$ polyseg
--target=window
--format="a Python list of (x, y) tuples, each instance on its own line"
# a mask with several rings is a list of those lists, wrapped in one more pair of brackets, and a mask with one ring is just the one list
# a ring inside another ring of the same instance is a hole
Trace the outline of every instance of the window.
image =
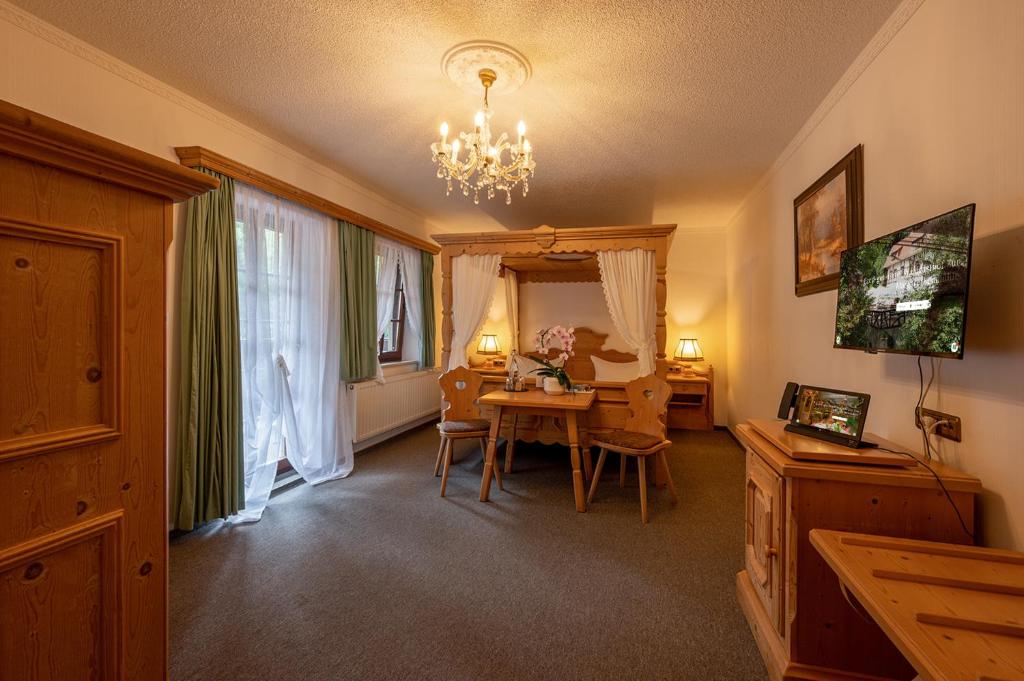
[(396, 280), (396, 285), (391, 310), (391, 319), (379, 341), (379, 358), (380, 363), (401, 361), (405, 321), (405, 308), (403, 274), (399, 264)]
[[(285, 235), (278, 231), (276, 212), (272, 211), (273, 203), (257, 207), (240, 203), (236, 207), (235, 233), (237, 254), (236, 268), (239, 297), (239, 339), (241, 352), (245, 355), (266, 351), (274, 346), (275, 331), (281, 324), (279, 305), (262, 305), (257, 313), (250, 302), (261, 297), (252, 292), (263, 285), (266, 298), (278, 297), (281, 284), (278, 262)], [(287, 458), (287, 444), (280, 428), (270, 430), (267, 446), (268, 460), (277, 460), (279, 474), (292, 468)], [(249, 409), (250, 421), (255, 421), (255, 408), (251, 403), (250, 391), (257, 390), (252, 384), (260, 375), (258, 371), (243, 372), (243, 400)], [(251, 440), (255, 439), (254, 431), (245, 433)]]

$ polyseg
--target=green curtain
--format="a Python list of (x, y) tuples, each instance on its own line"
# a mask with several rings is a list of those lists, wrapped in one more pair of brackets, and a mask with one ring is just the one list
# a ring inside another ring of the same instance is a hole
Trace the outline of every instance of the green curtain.
[(422, 317), (423, 330), (422, 335), (422, 344), (421, 367), (430, 368), (434, 366), (436, 337), (435, 330), (434, 285), (433, 279), (434, 261), (434, 255), (425, 251), (421, 251), (421, 281)]
[(200, 170), (220, 180), (220, 187), (187, 201), (181, 280), (180, 386), (177, 459), (174, 478), (172, 522), (176, 529), (189, 530), (202, 523), (235, 514), (244, 507), (244, 487), (238, 294), (234, 213), (234, 184), (233, 179), (205, 169)]
[(376, 297), (375, 236), (372, 231), (344, 221), (339, 221), (339, 241), (341, 272), (342, 312), (341, 327), (342, 341), (341, 378), (346, 381), (367, 379), (375, 376), (378, 347), (376, 332)]

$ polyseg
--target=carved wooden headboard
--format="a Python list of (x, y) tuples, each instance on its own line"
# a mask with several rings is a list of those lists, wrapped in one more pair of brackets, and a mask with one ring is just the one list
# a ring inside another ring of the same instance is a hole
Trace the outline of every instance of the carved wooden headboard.
[[(601, 349), (608, 337), (608, 333), (599, 333), (587, 327), (577, 327), (575, 331), (576, 341), (574, 348), (575, 355), (566, 362), (566, 370), (573, 382), (586, 382), (595, 380), (595, 370), (591, 357), (595, 356), (606, 361), (623, 363), (637, 361), (637, 355), (614, 350), (605, 350)], [(548, 349), (547, 357), (556, 357), (560, 351), (553, 349)], [(530, 355), (539, 354), (530, 351)]]

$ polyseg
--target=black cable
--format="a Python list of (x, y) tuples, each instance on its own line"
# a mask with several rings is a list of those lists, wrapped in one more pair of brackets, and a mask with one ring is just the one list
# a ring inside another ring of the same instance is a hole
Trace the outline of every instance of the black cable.
[(915, 425), (921, 428), (924, 436), (925, 456), (930, 459), (929, 447), (927, 441), (927, 437), (921, 411), (925, 397), (924, 379), (922, 361), (922, 355), (917, 355), (917, 365), (919, 376), (919, 398), (915, 408)]
[(960, 511), (943, 481), (941, 477), (929, 464), (907, 451), (898, 451), (879, 446), (878, 449), (888, 452), (909, 457), (919, 464), (927, 469), (937, 481), (947, 500), (953, 509), (964, 532), (974, 541), (975, 537), (974, 533), (969, 530), (962, 516)]
[[(932, 454), (932, 446), (929, 435), (929, 432), (923, 420), (922, 412), (923, 404), (929, 394), (936, 375), (935, 362), (934, 357), (930, 358), (930, 375), (926, 386), (924, 382), (922, 364), (921, 362), (922, 356), (918, 354), (917, 361), (919, 376), (919, 399), (915, 411), (915, 423), (922, 431), (923, 441), (926, 459), (931, 460), (934, 458)], [(934, 421), (931, 425), (935, 425)]]

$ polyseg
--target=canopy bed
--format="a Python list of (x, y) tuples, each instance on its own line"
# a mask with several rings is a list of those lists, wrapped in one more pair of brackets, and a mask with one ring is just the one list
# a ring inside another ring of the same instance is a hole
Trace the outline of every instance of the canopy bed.
[[(468, 366), (485, 377), (481, 394), (503, 387), (508, 369), (471, 366), (468, 350), (478, 336), (499, 281), (503, 281), (511, 335), (510, 364), (520, 355), (539, 356), (526, 341), (537, 329), (520, 329), (519, 286), (531, 282), (558, 283), (601, 282), (609, 310), (607, 329), (576, 328), (575, 354), (564, 365), (574, 383), (587, 383), (597, 391), (592, 405), (580, 418), (581, 441), (589, 445), (589, 432), (621, 428), (629, 415), (624, 385), (636, 376), (652, 373), (669, 380), (673, 388), (673, 400), (670, 404), (670, 426), (711, 427), (711, 377), (669, 375), (669, 361), (665, 356), (666, 338), (665, 312), (667, 256), (676, 225), (617, 226), (584, 228), (556, 228), (545, 225), (531, 230), (482, 233), (433, 235), (433, 239), (441, 245), (442, 303), (442, 367)], [(564, 418), (535, 416), (514, 421), (509, 416), (501, 429), (510, 442), (517, 440), (569, 444)], [(631, 346), (630, 351), (604, 349), (605, 340), (613, 329)], [(673, 419), (671, 405), (678, 407), (686, 417)], [(571, 310), (567, 310), (565, 323), (573, 322)], [(558, 351), (548, 349), (547, 357), (557, 356)]]

